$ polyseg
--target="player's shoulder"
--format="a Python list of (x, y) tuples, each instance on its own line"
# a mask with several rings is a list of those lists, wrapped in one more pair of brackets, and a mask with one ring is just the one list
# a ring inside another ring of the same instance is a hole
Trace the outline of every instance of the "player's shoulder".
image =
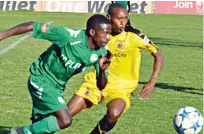
[(131, 27), (133, 26), (127, 25), (125, 29), (126, 32), (129, 32), (141, 37), (141, 35), (144, 35), (141, 30), (140, 30), (136, 28)]
[(143, 33), (142, 32), (141, 30), (131, 27), (133, 26), (127, 25), (125, 31), (128, 32), (132, 33), (132, 34), (137, 36), (144, 40), (146, 43), (152, 43), (150, 39)]
[(82, 35), (84, 35), (85, 34), (84, 30), (75, 29), (64, 27), (66, 30), (70, 35), (71, 36), (76, 37)]
[(77, 29), (65, 28), (68, 36), (69, 36), (69, 40), (72, 41), (77, 41), (81, 43), (86, 43), (87, 42), (87, 38), (85, 30)]

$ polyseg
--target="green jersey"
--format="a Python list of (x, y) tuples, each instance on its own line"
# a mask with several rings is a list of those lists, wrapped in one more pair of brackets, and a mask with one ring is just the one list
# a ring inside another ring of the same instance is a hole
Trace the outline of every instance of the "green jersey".
[(44, 53), (42, 53), (40, 57), (31, 65), (30, 70), (31, 74), (38, 75), (42, 75), (46, 77), (59, 88), (64, 89), (69, 78), (78, 73), (84, 70), (92, 65), (94, 65), (98, 73), (99, 73), (99, 67), (98, 60), (101, 55), (106, 55), (106, 50), (105, 48), (101, 48), (98, 50), (94, 50), (89, 48), (88, 46), (88, 42), (86, 32), (83, 30), (75, 30), (63, 27), (54, 27), (50, 25), (48, 27), (50, 28), (45, 32), (41, 32), (42, 23), (36, 22), (34, 23), (33, 32), (33, 37), (36, 38), (44, 39), (48, 40), (53, 43), (52, 44)]

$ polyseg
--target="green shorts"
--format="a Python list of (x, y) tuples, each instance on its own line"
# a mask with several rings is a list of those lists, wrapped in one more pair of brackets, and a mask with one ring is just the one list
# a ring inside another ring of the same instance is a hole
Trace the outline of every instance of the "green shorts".
[(33, 107), (32, 108), (32, 115), (31, 120), (38, 120), (47, 116), (54, 113), (55, 112), (60, 110), (61, 109), (68, 109), (68, 108), (61, 93), (59, 89), (55, 86), (45, 77), (41, 76), (31, 75), (28, 81), (28, 88), (32, 98)]

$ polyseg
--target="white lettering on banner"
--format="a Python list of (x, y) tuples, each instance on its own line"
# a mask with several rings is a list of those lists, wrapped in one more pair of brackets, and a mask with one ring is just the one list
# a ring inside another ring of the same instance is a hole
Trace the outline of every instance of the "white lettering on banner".
[(52, 12), (84, 12), (86, 7), (86, 6), (85, 2), (81, 2), (69, 1), (47, 1), (46, 7), (47, 9), (45, 10)]
[(73, 11), (72, 8), (73, 7), (73, 3), (69, 2), (63, 3), (64, 2), (60, 2), (61, 7), (60, 5), (60, 11), (65, 12), (72, 12)]
[(85, 6), (85, 4), (80, 2), (78, 4), (77, 2), (74, 8), (74, 12), (84, 12)]
[(176, 1), (176, 5), (174, 5), (174, 8), (193, 8), (193, 3), (192, 2), (184, 1)]
[[(48, 1), (46, 5), (47, 11), (54, 12), (60, 11), (61, 3), (58, 1)], [(54, 9), (53, 7), (54, 4)]]
[(200, 14), (204, 14), (204, 1), (197, 1), (196, 4), (197, 13)]

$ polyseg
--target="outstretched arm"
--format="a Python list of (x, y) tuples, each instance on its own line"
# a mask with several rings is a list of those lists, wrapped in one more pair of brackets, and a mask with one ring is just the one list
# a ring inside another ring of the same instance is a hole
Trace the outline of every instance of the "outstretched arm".
[(152, 54), (153, 58), (154, 56), (154, 61), (153, 72), (151, 77), (147, 84), (144, 85), (141, 90), (139, 94), (140, 98), (140, 99), (144, 99), (144, 100), (149, 98), (152, 95), (153, 89), (156, 83), (156, 81), (158, 77), (160, 72), (161, 72), (164, 61), (164, 59), (163, 55), (161, 51), (157, 51), (157, 52)]
[(9, 29), (3, 32), (0, 32), (0, 40), (2, 40), (14, 35), (16, 35), (28, 32), (33, 30), (33, 26), (34, 22), (32, 21), (30, 22), (23, 23), (11, 28), (12, 29)]

